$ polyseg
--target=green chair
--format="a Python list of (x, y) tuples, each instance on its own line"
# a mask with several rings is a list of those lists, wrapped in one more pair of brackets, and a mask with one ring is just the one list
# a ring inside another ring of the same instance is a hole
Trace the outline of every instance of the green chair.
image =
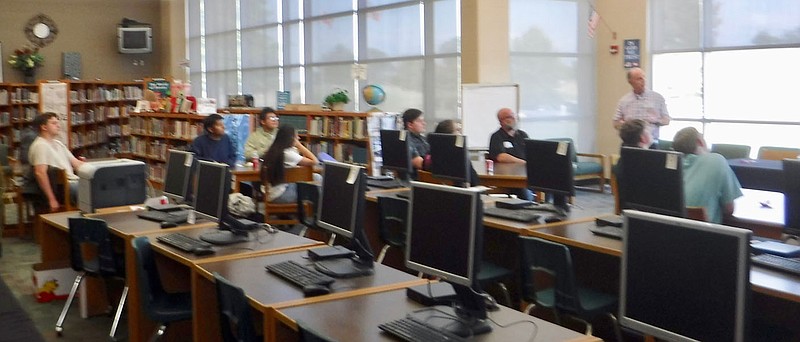
[(673, 142), (668, 140), (659, 140), (658, 143), (658, 149), (660, 150), (671, 151), (673, 150), (672, 146)]
[(594, 180), (596, 179), (599, 187), (597, 191), (603, 193), (605, 189), (605, 168), (607, 164), (607, 156), (603, 154), (581, 153), (577, 152), (573, 141), (571, 138), (555, 138), (547, 140), (556, 141), (564, 141), (570, 143), (573, 147), (570, 152), (571, 154), (570, 159), (572, 160), (574, 169), (574, 181)]
[[(537, 305), (551, 309), (555, 315), (557, 323), (561, 323), (560, 314), (565, 314), (583, 322), (586, 327), (586, 335), (592, 335), (592, 326), (590, 322), (600, 315), (607, 315), (613, 324), (617, 340), (621, 341), (621, 333), (614, 313), (617, 306), (617, 296), (577, 286), (570, 251), (565, 245), (533, 237), (520, 236), (521, 248), (522, 299), (530, 303), (524, 312), (528, 313)], [(539, 272), (544, 272), (554, 278), (553, 284), (545, 288), (537, 288), (534, 275)]]
[(727, 159), (737, 159), (748, 158), (750, 154), (751, 147), (746, 145), (730, 144), (713, 144), (711, 148), (711, 153), (717, 153), (721, 155)]
[(217, 299), (219, 310), (219, 318), (223, 342), (253, 342), (263, 340), (263, 337), (257, 336), (253, 323), (249, 303), (242, 289), (233, 284), (216, 272), (213, 275), (215, 279)]

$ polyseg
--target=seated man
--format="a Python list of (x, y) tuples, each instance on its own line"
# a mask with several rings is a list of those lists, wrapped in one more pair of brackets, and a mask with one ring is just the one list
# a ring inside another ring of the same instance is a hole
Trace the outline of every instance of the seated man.
[(77, 159), (62, 142), (56, 139), (60, 132), (60, 121), (55, 113), (47, 112), (36, 117), (33, 122), (33, 127), (38, 128), (39, 132), (38, 136), (29, 147), (28, 158), (33, 169), (33, 173), (40, 189), (47, 200), (51, 211), (57, 211), (60, 206), (54, 192), (47, 173), (49, 167), (53, 167), (65, 170), (70, 183), (70, 193), (72, 201), (76, 203), (76, 198), (78, 190), (78, 176), (73, 172), (81, 167), (84, 163)]
[[(619, 131), (619, 135), (622, 140), (622, 144), (621, 147), (632, 147), (648, 149), (652, 144), (653, 140), (647, 123), (643, 120), (639, 119), (633, 119), (623, 123), (620, 127)], [(612, 169), (612, 171), (616, 177), (619, 183), (623, 177), (622, 174), (622, 167), (623, 161), (621, 157)]]
[[(426, 127), (426, 123), (422, 110), (411, 108), (405, 111), (402, 115), (403, 124), (405, 129), (409, 132), (408, 137), (411, 151), (412, 165), (414, 169), (423, 169), (424, 160), (430, 151), (430, 147), (422, 134), (425, 133)], [(416, 172), (411, 172), (412, 178), (416, 178)]]
[[(517, 128), (517, 119), (515, 114), (510, 108), (502, 108), (497, 113), (497, 118), (501, 127), (496, 132), (491, 135), (489, 145), (489, 154), (488, 158), (500, 163), (515, 163), (522, 164), (526, 163), (525, 158), (525, 145), (524, 140), (529, 138), (527, 133)], [(517, 195), (518, 198), (526, 200), (533, 200), (533, 192), (528, 189), (509, 189), (509, 193)]]
[(203, 120), (204, 134), (197, 137), (192, 143), (191, 150), (198, 159), (208, 160), (227, 164), (231, 167), (234, 167), (237, 158), (236, 154), (236, 150), (231, 139), (225, 132), (225, 127), (223, 117), (218, 114), (211, 114)]
[(722, 223), (724, 216), (731, 216), (734, 210), (734, 200), (742, 195), (741, 187), (738, 180), (725, 159), (720, 154), (710, 153), (702, 134), (692, 127), (687, 127), (677, 132), (673, 141), (673, 149), (685, 154), (683, 162), (683, 180), (686, 207), (705, 207), (709, 222)]

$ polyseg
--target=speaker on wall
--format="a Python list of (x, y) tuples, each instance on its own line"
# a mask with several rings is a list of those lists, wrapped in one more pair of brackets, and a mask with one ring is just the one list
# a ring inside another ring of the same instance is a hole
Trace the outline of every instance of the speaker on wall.
[(62, 55), (63, 74), (65, 78), (70, 79), (80, 79), (81, 75), (81, 56), (79, 52), (63, 52)]

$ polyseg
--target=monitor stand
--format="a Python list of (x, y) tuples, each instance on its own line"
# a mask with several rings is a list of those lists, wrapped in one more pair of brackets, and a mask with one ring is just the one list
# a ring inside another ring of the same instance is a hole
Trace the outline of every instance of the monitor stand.
[(199, 236), (199, 239), (214, 245), (228, 245), (243, 242), (247, 242), (251, 240), (246, 232), (242, 235), (225, 230), (217, 230), (205, 233), (204, 233)]
[(373, 267), (364, 264), (357, 258), (344, 258), (320, 260), (314, 263), (315, 269), (325, 274), (335, 278), (349, 278), (369, 275), (373, 275)]

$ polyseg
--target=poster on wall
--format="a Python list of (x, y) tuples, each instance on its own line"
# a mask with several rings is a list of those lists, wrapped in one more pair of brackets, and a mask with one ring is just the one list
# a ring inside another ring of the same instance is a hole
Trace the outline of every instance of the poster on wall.
[(67, 83), (55, 81), (46, 82), (40, 83), (40, 113), (50, 112), (57, 113), (62, 129), (56, 139), (68, 146), (70, 146), (66, 137), (66, 132), (68, 116), (68, 87)]
[(638, 67), (640, 67), (640, 39), (625, 39), (624, 42), (624, 67), (627, 69)]

